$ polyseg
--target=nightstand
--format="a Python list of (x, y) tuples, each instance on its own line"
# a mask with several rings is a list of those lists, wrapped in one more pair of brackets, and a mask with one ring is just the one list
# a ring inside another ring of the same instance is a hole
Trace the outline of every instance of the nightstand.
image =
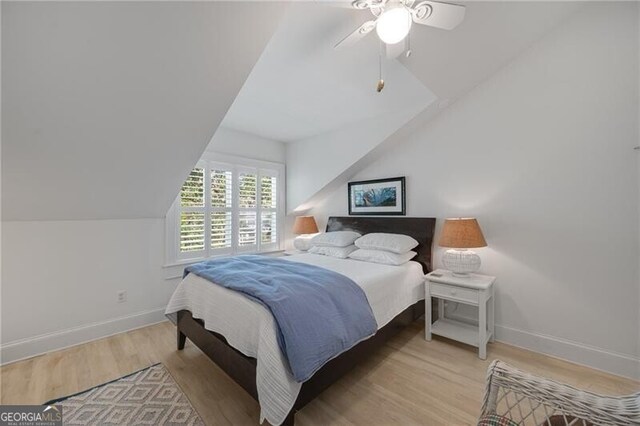
[[(431, 340), (431, 335), (435, 334), (465, 343), (479, 348), (479, 358), (486, 359), (486, 344), (494, 340), (494, 284), (496, 277), (477, 274), (471, 274), (463, 277), (455, 276), (450, 271), (438, 269), (425, 276), (425, 336), (426, 340)], [(454, 319), (446, 318), (444, 312), (444, 304), (445, 300), (478, 307), (478, 321), (477, 325)], [(432, 324), (432, 298), (438, 298), (438, 317)]]

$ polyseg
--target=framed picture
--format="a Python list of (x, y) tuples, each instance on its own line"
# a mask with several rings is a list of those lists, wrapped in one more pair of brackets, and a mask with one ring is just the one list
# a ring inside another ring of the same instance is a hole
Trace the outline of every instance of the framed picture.
[(352, 182), (348, 182), (349, 215), (406, 215), (405, 190), (405, 177), (392, 178)]

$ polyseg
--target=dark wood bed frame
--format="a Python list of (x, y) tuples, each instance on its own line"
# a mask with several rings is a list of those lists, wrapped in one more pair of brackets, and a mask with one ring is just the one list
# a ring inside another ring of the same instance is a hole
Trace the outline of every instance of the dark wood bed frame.
[[(294, 405), (283, 424), (289, 426), (294, 424), (295, 413), (357, 365), (360, 361), (378, 348), (408, 325), (424, 314), (424, 301), (419, 301), (402, 312), (370, 338), (358, 344), (327, 363), (312, 376), (308, 381), (304, 382)], [(184, 348), (187, 337), (236, 382), (243, 388), (258, 402), (258, 397), (256, 385), (256, 359), (244, 355), (229, 345), (222, 335), (206, 330), (202, 320), (193, 318), (190, 311), (182, 310), (177, 313), (177, 346), (179, 351)], [(410, 235), (418, 241), (420, 245), (414, 250), (419, 254), (413, 259), (422, 265), (425, 273), (431, 272), (431, 256), (432, 242), (435, 225), (435, 218), (330, 217), (325, 231), (353, 230), (363, 234), (374, 232), (384, 232)]]

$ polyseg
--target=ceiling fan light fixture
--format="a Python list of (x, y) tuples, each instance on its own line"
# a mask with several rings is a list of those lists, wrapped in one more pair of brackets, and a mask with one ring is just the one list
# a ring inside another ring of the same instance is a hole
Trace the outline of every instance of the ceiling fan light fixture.
[(400, 4), (399, 4), (394, 7), (388, 7), (377, 20), (376, 31), (380, 40), (387, 44), (396, 44), (403, 40), (408, 34), (411, 28), (412, 20), (411, 14), (407, 8)]

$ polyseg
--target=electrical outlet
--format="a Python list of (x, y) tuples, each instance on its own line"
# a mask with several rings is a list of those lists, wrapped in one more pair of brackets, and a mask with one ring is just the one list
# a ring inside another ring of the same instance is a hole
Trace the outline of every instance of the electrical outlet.
[(117, 302), (120, 303), (126, 302), (127, 298), (127, 294), (126, 291), (122, 290), (117, 292)]

